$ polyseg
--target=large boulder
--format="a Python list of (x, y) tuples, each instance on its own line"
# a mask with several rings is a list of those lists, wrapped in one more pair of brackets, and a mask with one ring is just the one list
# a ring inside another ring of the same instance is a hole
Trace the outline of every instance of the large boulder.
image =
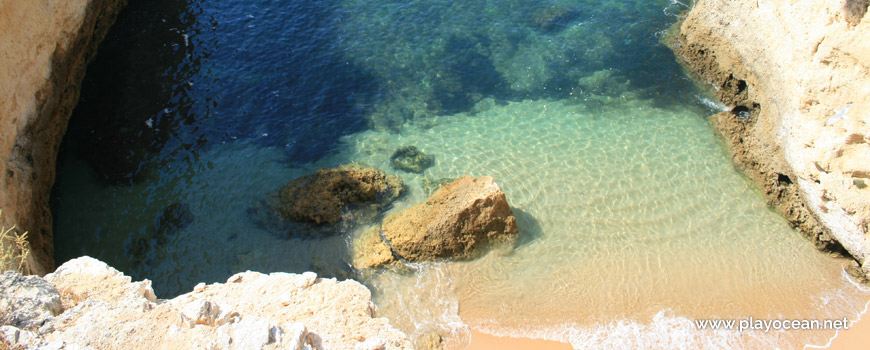
[(443, 186), (425, 201), (387, 217), (380, 227), (366, 231), (354, 246), (354, 265), (359, 268), (363, 268), (386, 265), (399, 259), (414, 262), (444, 259), (465, 259), (472, 258), (479, 252), (478, 247), (495, 242), (511, 242), (516, 239), (518, 231), (516, 220), (504, 194), (491, 177), (473, 178), (467, 175)]
[(404, 185), (399, 177), (386, 175), (383, 171), (373, 168), (364, 168), (354, 164), (333, 168), (322, 168), (311, 174), (292, 180), (278, 191), (278, 210), (284, 218), (293, 221), (311, 223), (317, 225), (334, 224), (342, 219), (342, 210), (351, 205), (357, 205), (359, 209), (381, 211), (404, 192)]

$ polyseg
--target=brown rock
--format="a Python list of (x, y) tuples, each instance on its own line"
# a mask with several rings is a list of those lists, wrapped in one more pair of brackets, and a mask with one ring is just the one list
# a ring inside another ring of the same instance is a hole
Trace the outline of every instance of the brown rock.
[(278, 191), (279, 205), (278, 209), (285, 218), (293, 221), (313, 223), (318, 225), (325, 224), (334, 224), (341, 219), (342, 210), (349, 205), (369, 203), (379, 210), (384, 208), (404, 193), (404, 183), (396, 176), (388, 176), (382, 171), (372, 168), (365, 168), (355, 165), (347, 165), (336, 168), (324, 168), (317, 170), (314, 174), (308, 175), (292, 180)]
[(391, 249), (382, 238), (381, 234), (380, 225), (365, 230), (362, 235), (353, 241), (353, 264), (356, 269), (364, 269), (369, 267), (384, 266), (396, 261), (395, 257)]
[(3, 222), (7, 228), (14, 224), (23, 231), (28, 231), (32, 252), (28, 265), (30, 272), (44, 274), (54, 269), (51, 213), (48, 204), (50, 191), (54, 183), (57, 152), (73, 109), (78, 100), (80, 87), (88, 62), (95, 56), (97, 47), (127, 0), (49, 0), (45, 1), (4, 1), (0, 7), (0, 92), (0, 163), (4, 189), (0, 193), (0, 206), (3, 210)]
[[(498, 241), (512, 241), (516, 238), (518, 230), (515, 218), (506, 199), (505, 195), (491, 177), (473, 178), (467, 175), (443, 186), (426, 201), (389, 216), (383, 221), (380, 231), (368, 231), (362, 240), (371, 242), (370, 249), (357, 253), (357, 267), (379, 266), (391, 262), (395, 256), (413, 262), (434, 260), (447, 258), (454, 259), (465, 259), (473, 257), (479, 246)], [(387, 246), (393, 254), (389, 257), (384, 253), (383, 245)], [(368, 256), (375, 254), (376, 258), (359, 258)], [(376, 239), (374, 233), (379, 233), (380, 240)]]

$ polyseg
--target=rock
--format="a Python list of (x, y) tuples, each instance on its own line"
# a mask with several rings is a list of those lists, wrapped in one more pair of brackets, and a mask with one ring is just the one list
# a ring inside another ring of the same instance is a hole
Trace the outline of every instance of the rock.
[[(354, 349), (364, 339), (377, 339), (384, 350), (409, 349), (413, 347), (407, 336), (390, 325), (387, 319), (374, 317), (374, 308), (369, 290), (358, 282), (319, 278), (313, 273), (298, 274), (281, 273), (263, 274), (249, 271), (232, 275), (226, 284), (197, 285), (193, 291), (170, 300), (148, 301), (153, 294), (143, 291), (143, 287), (151, 287), (147, 281), (136, 282), (102, 262), (88, 257), (82, 257), (65, 263), (44, 279), (32, 275), (32, 284), (54, 284), (53, 288), (87, 296), (85, 300), (55, 316), (46, 318), (46, 332), (31, 332), (10, 326), (0, 328), (0, 336), (15, 343), (27, 344), (33, 348), (84, 349), (251, 349)], [(11, 306), (11, 314), (21, 314), (21, 306), (29, 309), (31, 305)], [(3, 293), (9, 290), (4, 284)]]
[(197, 325), (201, 325), (220, 326), (227, 323), (232, 322), (233, 318), (238, 316), (238, 313), (233, 311), (226, 306), (222, 307), (216, 303), (205, 299), (196, 299), (190, 302), (185, 298), (176, 298), (180, 301), (178, 303), (185, 302), (180, 307), (180, 313), (185, 323), (190, 327)]
[(49, 0), (40, 2), (26, 1), (5, 1), (0, 12), (0, 51), (0, 76), (3, 82), (0, 86), (0, 151), (1, 174), (4, 178), (4, 186), (0, 194), (0, 206), (3, 210), (2, 220), (7, 228), (14, 224), (28, 232), (32, 253), (29, 263), (30, 272), (44, 274), (54, 269), (51, 213), (48, 202), (54, 181), (57, 153), (73, 109), (79, 100), (79, 91), (86, 67), (96, 54), (96, 49), (126, 2), (125, 0), (91, 0), (73, 1)]
[[(61, 293), (61, 300), (64, 305), (74, 311), (78, 309), (81, 304), (86, 304), (107, 309), (120, 309), (135, 312), (143, 312), (155, 308), (157, 300), (150, 281), (132, 282), (130, 277), (109, 266), (101, 261), (85, 256), (68, 261), (60, 266), (55, 272), (45, 276), (45, 280), (54, 285)], [(69, 316), (69, 312), (63, 314)]]
[(396, 150), (390, 159), (390, 163), (393, 168), (399, 170), (416, 173), (421, 173), (426, 169), (434, 165), (434, 157), (425, 153), (413, 146), (406, 146)]
[[(15, 345), (24, 347), (37, 345), (41, 342), (35, 333), (8, 325), (0, 326), (0, 336), (11, 345), (15, 346)], [(0, 346), (3, 346), (2, 340), (0, 340)]]
[(349, 206), (354, 205), (360, 210), (373, 207), (377, 211), (383, 210), (391, 203), (402, 195), (404, 191), (404, 183), (396, 176), (389, 176), (377, 169), (371, 168), (364, 168), (354, 165), (347, 165), (336, 168), (324, 168), (317, 170), (314, 174), (308, 175), (292, 180), (278, 191), (278, 210), (286, 219), (320, 225), (338, 223), (342, 218), (342, 210)]
[(432, 332), (423, 336), (418, 342), (418, 350), (443, 350), (444, 346), (443, 339), (439, 333)]
[(185, 203), (175, 202), (166, 207), (161, 213), (157, 220), (157, 224), (155, 230), (155, 236), (159, 245), (165, 244), (168, 238), (175, 235), (179, 231), (183, 229), (192, 222), (194, 218), (189, 206)]
[(535, 11), (531, 14), (530, 21), (531, 26), (545, 33), (560, 31), (584, 15), (580, 9), (570, 7), (563, 5), (550, 5)]
[(286, 324), (281, 327), (282, 332), (281, 339), (276, 341), (281, 344), (281, 349), (296, 350), (302, 350), (306, 343), (311, 343), (308, 339), (308, 331), (303, 323), (294, 323), (290, 324)]
[(49, 319), (59, 314), (62, 310), (61, 298), (59, 292), (52, 284), (37, 276), (21, 276), (18, 272), (8, 271), (0, 274), (0, 310), (5, 311), (0, 313), (0, 325), (9, 325), (17, 328), (36, 331)]
[(843, 6), (843, 12), (846, 20), (849, 24), (853, 26), (857, 26), (861, 21), (865, 15), (868, 9), (868, 4), (870, 1), (866, 0), (845, 0)]
[(244, 317), (241, 321), (234, 325), (233, 332), (234, 348), (237, 350), (260, 350), (266, 345), (275, 341), (272, 336), (273, 332), (268, 320), (257, 317)]
[[(383, 265), (399, 258), (412, 262), (446, 259), (469, 259), (478, 253), (477, 247), (495, 242), (511, 242), (516, 239), (518, 230), (515, 218), (506, 199), (505, 195), (491, 177), (472, 178), (466, 175), (442, 187), (426, 201), (389, 216), (384, 220), (379, 231), (368, 231), (368, 235), (364, 235), (363, 239), (371, 243), (368, 247), (359, 247), (355, 265), (359, 267), (369, 267)], [(392, 254), (387, 258), (384, 246), (388, 247)], [(373, 237), (376, 232), (380, 235), (381, 241)]]
[(317, 274), (309, 271), (310, 272), (305, 272), (301, 274), (299, 280), (298, 278), (295, 284), (294, 284), (296, 288), (304, 289), (309, 287), (315, 284), (317, 280)]
[(376, 338), (368, 339), (364, 341), (357, 344), (354, 349), (357, 350), (384, 350), (386, 346), (383, 340)]
[(870, 271), (870, 192), (859, 188), (854, 181), (870, 171), (866, 135), (870, 135), (870, 89), (870, 43), (864, 39), (870, 36), (870, 26), (865, 19), (866, 0), (812, 1), (701, 0), (696, 3), (681, 25), (679, 34), (672, 46), (678, 58), (714, 88), (721, 101), (732, 109), (732, 113), (720, 113), (712, 118), (713, 127), (730, 146), (734, 163), (758, 184), (770, 204), (819, 248), (840, 251), (844, 249), (861, 264), (864, 271)]
[(359, 269), (363, 269), (371, 267), (385, 266), (394, 262), (398, 259), (387, 244), (382, 237), (380, 225), (365, 230), (360, 236), (352, 241), (352, 247), (353, 255), (352, 259), (354, 268)]

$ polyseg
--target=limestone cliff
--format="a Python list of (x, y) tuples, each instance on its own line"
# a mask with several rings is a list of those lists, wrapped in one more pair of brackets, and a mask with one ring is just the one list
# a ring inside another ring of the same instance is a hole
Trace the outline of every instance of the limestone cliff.
[(231, 276), (226, 283), (199, 284), (191, 292), (169, 300), (157, 299), (149, 281), (132, 282), (130, 278), (102, 262), (89, 257), (82, 257), (68, 261), (44, 278), (33, 276), (22, 277), (12, 271), (0, 275), (0, 339), (29, 348), (62, 349), (218, 349), (234, 350), (287, 349), (346, 349), (369, 350), (412, 349), (413, 345), (405, 334), (391, 326), (386, 318), (377, 318), (368, 288), (354, 281), (318, 278), (312, 271), (301, 274), (244, 272)]
[(678, 57), (713, 86), (722, 101), (733, 110), (713, 116), (713, 125), (731, 147), (735, 163), (760, 185), (771, 205), (776, 208), (797, 228), (822, 247), (836, 247), (836, 240), (870, 273), (870, 239), (867, 234), (870, 222), (870, 79), (870, 21), (866, 18), (867, 0), (699, 0), (682, 23), (674, 48)]
[(88, 61), (94, 57), (98, 45), (127, 0), (54, 0), (34, 1), (2, 0), (0, 4), (0, 163), (3, 182), (0, 194), (0, 208), (3, 212), (2, 219), (7, 227), (16, 224), (23, 231), (29, 231), (32, 254), (28, 265), (33, 273), (44, 274), (53, 269), (52, 219), (48, 204), (49, 194), (55, 178), (55, 166), (57, 151), (67, 126), (67, 122), (78, 99), (80, 86)]

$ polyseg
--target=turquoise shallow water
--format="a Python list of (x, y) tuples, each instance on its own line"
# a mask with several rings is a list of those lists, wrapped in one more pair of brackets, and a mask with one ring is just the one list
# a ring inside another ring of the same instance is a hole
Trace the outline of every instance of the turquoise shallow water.
[[(696, 318), (842, 318), (862, 310), (869, 295), (844, 278), (841, 261), (816, 251), (778, 215), (767, 208), (761, 195), (734, 168), (704, 117), (716, 108), (686, 78), (659, 37), (687, 6), (678, 2), (505, 1), (233, 1), (215, 2), (163, 0), (150, 4), (132, 3), (104, 43), (88, 77), (59, 159), (58, 181), (53, 198), (58, 263), (83, 254), (96, 256), (135, 278), (153, 280), (159, 298), (187, 292), (198, 282), (221, 282), (238, 270), (316, 272), (325, 277), (357, 278), (371, 287), (380, 314), (417, 339), (433, 331), (444, 335), (450, 348), (463, 348), (471, 328), (492, 334), (549, 338), (569, 342), (577, 348), (649, 347), (670, 348), (783, 346), (788, 348), (831, 335), (823, 332), (732, 333), (698, 331), (690, 320)], [(295, 177), (350, 162), (362, 162), (402, 177), (410, 191), (391, 208), (394, 212), (426, 199), (423, 181), (469, 175), (494, 177), (516, 211), (521, 239), (514, 249), (498, 249), (475, 261), (413, 265), (410, 272), (359, 273), (348, 265), (350, 242), (362, 228), (344, 227), (331, 236), (317, 238), (277, 235), (263, 228), (251, 211), (265, 196)], [(398, 147), (413, 145), (435, 156), (435, 165), (419, 175), (391, 169), (388, 159)]]
[(547, 100), (517, 101), (473, 115), (456, 115), (418, 129), (414, 124), (398, 135), (369, 131), (343, 138), (348, 147), (336, 157), (387, 167), (389, 150), (409, 143), (437, 156), (437, 164), (422, 175), (402, 175), (413, 188), (407, 205), (425, 200), (422, 178), (492, 175), (500, 185), (518, 217), (522, 242), (512, 251), (498, 250), (479, 260), (419, 266), (416, 275), (386, 273), (372, 278), (381, 310), (397, 322), (421, 335), (428, 331), (453, 332), (460, 341), (468, 326), (503, 336), (535, 336), (571, 342), (577, 348), (624, 344), (666, 344), (670, 347), (739, 346), (777, 345), (791, 347), (806, 341), (824, 339), (825, 334), (704, 335), (696, 332), (689, 318), (800, 318), (827, 317), (862, 310), (867, 296), (842, 277), (841, 262), (815, 250), (779, 216), (766, 207), (759, 193), (733, 168), (719, 142), (697, 110), (683, 108), (659, 109), (651, 101), (628, 95), (608, 101), (605, 108), (592, 110), (581, 104)]

